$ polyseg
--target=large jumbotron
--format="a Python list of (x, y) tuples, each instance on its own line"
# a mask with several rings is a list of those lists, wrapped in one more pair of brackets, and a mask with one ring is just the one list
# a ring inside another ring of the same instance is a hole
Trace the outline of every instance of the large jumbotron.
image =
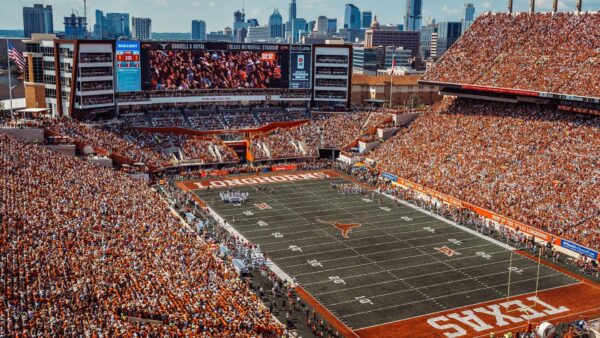
[[(353, 90), (353, 45), (343, 44), (311, 45), (193, 41), (152, 41), (50, 40), (40, 35), (25, 41), (29, 100), (45, 107), (2, 118), (0, 126), (0, 302), (0, 337), (469, 337), (594, 337), (600, 317), (600, 12), (574, 12), (534, 13), (534, 0), (528, 13), (492, 13), (481, 14), (454, 45), (421, 76), (417, 86), (437, 86), (442, 97), (431, 105), (382, 108), (350, 105)], [(36, 84), (39, 61), (46, 78), (55, 70), (54, 84)], [(71, 79), (64, 75), (65, 62), (71, 62)]]

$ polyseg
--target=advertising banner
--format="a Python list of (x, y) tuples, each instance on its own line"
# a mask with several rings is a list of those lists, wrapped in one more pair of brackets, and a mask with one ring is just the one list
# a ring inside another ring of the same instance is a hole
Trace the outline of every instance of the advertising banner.
[(563, 239), (562, 241), (561, 239), (561, 246), (572, 251), (576, 252), (580, 254), (596, 260), (598, 259), (598, 253), (595, 251), (586, 247), (580, 245)]

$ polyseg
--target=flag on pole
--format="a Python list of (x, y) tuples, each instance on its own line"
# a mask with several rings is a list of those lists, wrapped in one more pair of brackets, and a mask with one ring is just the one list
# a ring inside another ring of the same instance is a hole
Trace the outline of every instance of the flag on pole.
[(25, 59), (21, 52), (19, 52), (13, 44), (9, 41), (8, 42), (8, 55), (9, 59), (15, 63), (21, 72), (23, 72), (26, 64)]

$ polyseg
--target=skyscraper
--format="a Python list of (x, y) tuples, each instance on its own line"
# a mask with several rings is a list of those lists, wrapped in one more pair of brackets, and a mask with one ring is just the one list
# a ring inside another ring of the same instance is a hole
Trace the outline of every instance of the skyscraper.
[(192, 40), (206, 40), (207, 36), (206, 31), (206, 22), (202, 20), (193, 20), (192, 23)]
[(300, 40), (300, 33), (302, 32), (306, 32), (307, 28), (307, 23), (305, 19), (301, 18), (297, 18), (292, 21), (291, 34), (291, 42), (294, 43), (298, 43)]
[(273, 13), (270, 15), (269, 20), (269, 25), (272, 39), (273, 38), (283, 38), (284, 36), (284, 31), (283, 20), (281, 15), (277, 8), (275, 9)]
[(406, 5), (405, 28), (405, 30), (412, 31), (419, 31), (422, 25), (422, 0), (407, 0)]
[(353, 4), (346, 4), (345, 7), (345, 13), (344, 28), (350, 30), (357, 30), (361, 28), (361, 16), (359, 8)]
[(297, 17), (297, 13), (296, 0), (290, 0), (289, 9), (289, 22), (292, 23), (294, 19), (298, 18)]
[(362, 14), (361, 27), (364, 28), (370, 28), (372, 21), (372, 12), (370, 11), (363, 11)]
[(473, 4), (469, 3), (464, 5), (464, 13), (462, 23), (462, 33), (464, 33), (470, 26), (473, 23), (474, 19), (475, 8)]
[(236, 42), (244, 42), (245, 36), (247, 32), (247, 24), (245, 21), (245, 13), (241, 11), (238, 10), (234, 12), (233, 34), (235, 43)]
[(325, 16), (319, 16), (317, 19), (316, 28), (315, 26), (315, 31), (321, 34), (327, 35), (328, 29), (328, 18)]
[(327, 35), (332, 35), (337, 33), (337, 28), (338, 24), (337, 22), (337, 18), (328, 18), (327, 27)]
[(94, 26), (94, 35), (96, 39), (117, 39), (120, 37), (131, 37), (130, 24), (130, 17), (128, 13), (106, 13), (106, 17), (101, 10), (96, 10), (95, 14), (96, 22)]
[(50, 5), (45, 6), (41, 4), (34, 4), (34, 7), (23, 7), (23, 18), (24, 34), (26, 38), (31, 38), (31, 33), (54, 33), (53, 26), (53, 13), (52, 6)]
[(437, 43), (437, 57), (441, 57), (458, 39), (461, 35), (462, 27), (462, 22), (438, 22)]
[(142, 18), (132, 17), (132, 38), (140, 40), (147, 40), (151, 39), (151, 18)]

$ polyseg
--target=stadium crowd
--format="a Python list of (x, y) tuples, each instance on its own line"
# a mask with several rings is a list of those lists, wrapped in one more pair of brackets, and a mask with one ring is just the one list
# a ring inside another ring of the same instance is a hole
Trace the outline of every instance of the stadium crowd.
[[(277, 86), (282, 80), (281, 67), (278, 63), (279, 59), (269, 60), (263, 58), (262, 53), (247, 51), (236, 52), (220, 51), (153, 51), (149, 52), (150, 74), (150, 90), (182, 90), (205, 89), (237, 89), (241, 88), (264, 89)], [(278, 58), (277, 53), (269, 53)]]
[(519, 105), (460, 99), (448, 99), (435, 110), (421, 115), (405, 130), (384, 143), (371, 154), (378, 170), (390, 173), (508, 217), (598, 250), (600, 246), (600, 175), (598, 171), (600, 165), (600, 117), (562, 113), (550, 108), (524, 104)]
[(283, 328), (273, 320), (268, 310), (237, 276), (231, 267), (216, 256), (217, 247), (201, 240), (170, 213), (156, 192), (119, 173), (18, 141), (9, 136), (0, 135), (0, 224), (2, 228), (0, 276), (0, 297), (3, 305), (0, 312), (0, 336), (78, 336), (93, 337), (116, 336), (223, 336), (236, 337), (277, 336), (283, 334)]
[(560, 13), (521, 13), (516, 15), (505, 13), (489, 13), (479, 16), (470, 28), (434, 66), (421, 78), (426, 81), (445, 82), (517, 89), (591, 97), (600, 97), (600, 54), (598, 48), (600, 44), (600, 12), (577, 13), (571, 12)]

